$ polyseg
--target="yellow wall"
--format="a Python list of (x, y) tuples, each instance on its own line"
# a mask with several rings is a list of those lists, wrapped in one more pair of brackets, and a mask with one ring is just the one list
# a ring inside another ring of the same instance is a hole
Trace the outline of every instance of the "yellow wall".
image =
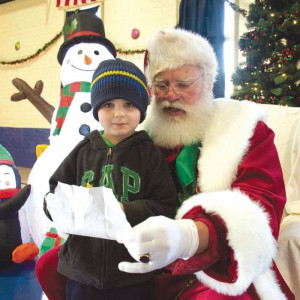
[[(56, 0), (17, 0), (0, 5), (0, 36), (1, 40), (0, 47), (0, 62), (13, 61), (31, 56), (39, 49), (43, 47), (61, 31), (65, 17), (65, 9), (56, 7)], [(49, 124), (27, 99), (20, 102), (12, 102), (10, 98), (17, 90), (12, 83), (12, 79), (18, 77), (24, 79), (32, 88), (38, 80), (44, 81), (44, 89), (41, 96), (55, 107), (59, 100), (60, 84), (60, 66), (56, 58), (59, 47), (63, 41), (62, 36), (52, 46), (35, 58), (21, 64), (9, 65), (0, 64), (0, 127), (43, 128), (50, 128)], [(147, 38), (158, 29), (175, 26), (178, 21), (178, 14), (179, 0), (105, 0), (98, 3), (102, 6), (102, 17), (105, 27), (106, 37), (113, 42), (116, 48), (127, 50), (145, 49)], [(119, 57), (134, 61), (142, 70), (143, 66), (143, 53), (133, 55), (118, 55)], [(139, 38), (135, 40), (131, 38), (131, 32), (133, 28), (138, 28), (141, 34)], [(15, 50), (16, 42), (20, 42), (20, 50)]]

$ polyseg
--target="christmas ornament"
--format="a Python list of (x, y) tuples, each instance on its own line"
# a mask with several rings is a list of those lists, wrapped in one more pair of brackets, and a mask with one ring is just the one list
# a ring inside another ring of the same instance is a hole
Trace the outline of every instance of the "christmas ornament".
[(139, 37), (140, 33), (141, 32), (137, 29), (135, 27), (132, 31), (131, 36), (133, 39), (137, 39)]
[(15, 50), (17, 50), (17, 52), (20, 48), (20, 42), (16, 42), (15, 46)]

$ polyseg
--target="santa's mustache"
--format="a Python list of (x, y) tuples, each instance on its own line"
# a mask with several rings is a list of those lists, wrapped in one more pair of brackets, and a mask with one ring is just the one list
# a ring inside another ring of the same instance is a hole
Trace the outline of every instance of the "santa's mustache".
[(164, 100), (158, 104), (157, 105), (162, 111), (165, 109), (178, 109), (183, 111), (189, 114), (195, 114), (195, 108), (201, 107), (202, 106), (201, 103), (197, 103), (196, 105), (191, 105), (183, 104), (176, 100), (172, 101)]

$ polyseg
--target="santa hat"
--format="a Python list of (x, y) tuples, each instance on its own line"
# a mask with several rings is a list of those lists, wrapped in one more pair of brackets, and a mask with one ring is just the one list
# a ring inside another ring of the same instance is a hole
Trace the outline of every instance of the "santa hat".
[(93, 13), (85, 12), (80, 12), (70, 16), (66, 20), (63, 28), (64, 36), (64, 43), (60, 47), (58, 53), (57, 58), (60, 64), (62, 64), (64, 58), (69, 48), (76, 44), (83, 42), (88, 43), (97, 43), (101, 44), (106, 47), (111, 54), (116, 58), (116, 51), (114, 45), (105, 37), (105, 33), (104, 26), (102, 20)]
[(166, 70), (170, 70), (178, 68), (184, 65), (196, 65), (202, 68), (208, 78), (214, 82), (216, 78), (218, 65), (215, 53), (212, 47), (206, 39), (199, 35), (183, 29), (170, 28), (163, 31), (157, 31), (148, 42), (147, 50), (145, 56), (145, 74), (148, 81), (148, 85), (151, 86), (154, 78), (158, 73)]

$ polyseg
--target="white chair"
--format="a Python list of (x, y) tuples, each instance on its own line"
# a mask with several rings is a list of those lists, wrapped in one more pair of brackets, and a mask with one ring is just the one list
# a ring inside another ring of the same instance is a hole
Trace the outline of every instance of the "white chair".
[(280, 229), (278, 244), (278, 253), (276, 259), (276, 264), (287, 283), (296, 296), (296, 300), (300, 300), (300, 108), (264, 104), (267, 111), (267, 124), (275, 133), (275, 142), (278, 152), (283, 172), (286, 189), (287, 199), (285, 210)]

